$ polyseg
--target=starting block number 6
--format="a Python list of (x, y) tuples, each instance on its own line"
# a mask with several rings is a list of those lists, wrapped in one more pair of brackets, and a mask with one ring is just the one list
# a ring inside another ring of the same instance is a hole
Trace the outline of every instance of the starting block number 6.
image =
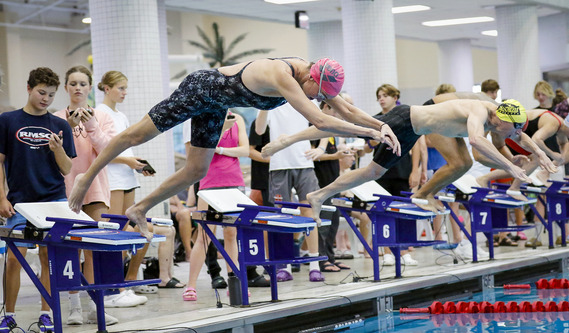
[(383, 228), (383, 236), (386, 240), (387, 239), (390, 237), (390, 230), (389, 225), (384, 225)]
[(63, 270), (63, 275), (68, 277), (71, 281), (73, 279), (74, 275), (73, 269), (72, 262), (71, 260), (67, 260)]

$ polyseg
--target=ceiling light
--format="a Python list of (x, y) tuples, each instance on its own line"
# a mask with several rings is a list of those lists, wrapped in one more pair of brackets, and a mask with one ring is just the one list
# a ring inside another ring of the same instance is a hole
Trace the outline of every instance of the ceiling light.
[(489, 36), (496, 37), (498, 34), (497, 30), (489, 30), (485, 31), (482, 31), (481, 34), (484, 35)]
[(405, 13), (421, 11), (430, 10), (431, 8), (432, 7), (421, 5), (412, 5), (408, 6), (392, 7), (392, 13), (395, 14)]
[(82, 19), (82, 23), (87, 24), (91, 24), (91, 19), (90, 17), (86, 17)]
[(263, 0), (266, 2), (276, 4), (289, 4), (307, 2), (318, 1), (320, 0)]
[(431, 27), (444, 26), (452, 25), (469, 24), (474, 23), (489, 22), (494, 21), (494, 18), (486, 16), (481, 16), (483, 17), (472, 17), (468, 18), (450, 19), (444, 20), (428, 21), (422, 22), (422, 26), (423, 25)]

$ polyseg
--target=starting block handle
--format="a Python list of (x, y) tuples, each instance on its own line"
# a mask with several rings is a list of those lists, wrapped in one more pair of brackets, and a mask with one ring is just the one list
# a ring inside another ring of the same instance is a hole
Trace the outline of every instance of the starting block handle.
[(164, 226), (171, 226), (173, 225), (173, 221), (171, 219), (163, 218), (149, 218), (151, 219), (146, 219), (150, 222), (155, 225)]
[(526, 189), (529, 192), (541, 193), (541, 188), (532, 186), (527, 186)]
[(522, 192), (520, 191), (510, 190), (506, 190), (506, 194), (511, 195), (522, 195)]
[(336, 207), (335, 206), (327, 205), (322, 205), (321, 208), (322, 211), (334, 212), (336, 211)]
[(435, 198), (441, 201), (450, 202), (455, 202), (455, 198), (454, 197), (446, 196), (440, 195), (442, 196), (435, 196)]
[(284, 214), (297, 215), (297, 216), (302, 214), (301, 213), (300, 209), (285, 208), (281, 208), (280, 211), (280, 212)]
[(429, 203), (427, 199), (413, 198), (411, 198), (411, 202), (415, 204), (419, 204), (428, 205)]
[(98, 228), (101, 229), (111, 229), (116, 230), (120, 229), (120, 224), (112, 222), (99, 221), (98, 224)]

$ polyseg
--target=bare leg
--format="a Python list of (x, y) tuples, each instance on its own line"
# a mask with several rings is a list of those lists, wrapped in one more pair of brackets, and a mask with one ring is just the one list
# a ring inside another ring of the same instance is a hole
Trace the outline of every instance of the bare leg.
[(141, 235), (150, 240), (152, 237), (147, 228), (145, 215), (148, 210), (160, 202), (165, 200), (183, 190), (203, 178), (206, 174), (214, 153), (214, 149), (204, 148), (200, 148), (191, 146), (188, 150), (186, 163), (184, 167), (176, 172), (165, 180), (160, 186), (147, 196), (126, 210), (125, 215), (139, 226), (141, 230)]
[[(309, 253), (309, 254), (314, 253), (319, 253), (318, 236), (318, 228), (314, 228), (306, 238), (305, 238)], [(307, 208), (301, 207), (301, 216), (305, 216), (309, 217), (314, 214), (313, 213), (311, 208)], [(301, 201), (301, 203), (307, 203), (307, 201)]]
[[(6, 312), (15, 313), (15, 307), (20, 287), (20, 279), (21, 265), (10, 249), (8, 249), (8, 253), (5, 274), (5, 284), (4, 295), (6, 308)], [(18, 247), (18, 249), (25, 258), (27, 252), (27, 248), (23, 247)]]
[(141, 144), (157, 136), (160, 132), (153, 123), (149, 116), (145, 115), (142, 120), (128, 128), (113, 138), (109, 143), (106, 148), (102, 151), (91, 165), (84, 175), (79, 175), (75, 178), (75, 182), (71, 193), (69, 196), (69, 205), (72, 210), (78, 213), (82, 206), (85, 195), (96, 175), (109, 163), (123, 151), (130, 147)]
[(192, 249), (191, 244), (192, 229), (191, 212), (196, 209), (194, 208), (184, 208), (175, 215), (179, 225), (179, 229), (180, 237), (182, 241), (185, 251), (186, 262), (187, 261), (189, 262)]
[(386, 171), (386, 169), (372, 161), (369, 165), (364, 168), (354, 170), (346, 173), (337, 178), (334, 182), (316, 191), (312, 192), (307, 195), (307, 200), (312, 207), (312, 211), (313, 217), (318, 224), (321, 224), (320, 216), (321, 206), (324, 201), (331, 196), (342, 191), (347, 190), (371, 180), (374, 180), (381, 177)]
[[(42, 284), (49, 294), (51, 292), (50, 277), (49, 272), (50, 274), (50, 269), (49, 265), (47, 248), (44, 246), (39, 246), (39, 256), (41, 264), (41, 273), (40, 280)], [(49, 311), (50, 308), (46, 300), (42, 296), (41, 301), (41, 311)]]

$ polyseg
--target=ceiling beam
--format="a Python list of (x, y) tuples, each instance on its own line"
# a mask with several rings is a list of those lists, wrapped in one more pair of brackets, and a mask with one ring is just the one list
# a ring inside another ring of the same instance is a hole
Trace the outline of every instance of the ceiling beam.
[(0, 26), (4, 27), (15, 28), (29, 29), (45, 31), (65, 32), (72, 33), (89, 34), (90, 32), (90, 28), (80, 29), (75, 29), (58, 27), (50, 26), (28, 25), (23, 24), (7, 23), (0, 22)]
[(15, 22), (15, 24), (19, 24), (32, 18), (39, 15), (40, 14), (53, 8), (64, 2), (66, 0), (59, 0), (54, 2), (49, 5), (45, 6), (41, 8), (35, 12), (28, 15), (22, 18)]

